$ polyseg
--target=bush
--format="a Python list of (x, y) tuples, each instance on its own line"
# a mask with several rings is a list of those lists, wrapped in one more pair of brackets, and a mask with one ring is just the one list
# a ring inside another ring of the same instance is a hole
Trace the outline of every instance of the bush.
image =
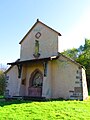
[(4, 94), (5, 84), (5, 76), (3, 71), (1, 69), (0, 71), (0, 95), (3, 95)]

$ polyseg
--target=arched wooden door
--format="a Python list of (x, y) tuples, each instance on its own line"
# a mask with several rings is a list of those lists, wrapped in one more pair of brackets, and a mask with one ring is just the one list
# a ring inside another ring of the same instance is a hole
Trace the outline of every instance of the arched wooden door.
[(31, 76), (29, 82), (28, 95), (32, 97), (41, 97), (42, 95), (42, 89), (43, 79), (43, 75), (41, 71), (37, 69), (31, 74)]

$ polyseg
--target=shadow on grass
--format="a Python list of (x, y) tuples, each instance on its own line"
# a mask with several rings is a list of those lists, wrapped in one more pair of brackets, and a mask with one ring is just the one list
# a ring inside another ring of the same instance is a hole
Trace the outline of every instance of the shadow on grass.
[(0, 105), (1, 107), (14, 104), (19, 104), (26, 103), (39, 102), (47, 102), (60, 101), (67, 101), (69, 100), (65, 100), (61, 98), (59, 99), (42, 99), (44, 100), (40, 99), (36, 99), (26, 100), (16, 100), (12, 99), (14, 100), (9, 99), (11, 100), (7, 99), (9, 100), (4, 99), (0, 99)]
[(32, 101), (19, 100), (2, 100), (4, 101), (0, 101), (0, 105), (1, 107), (13, 104), (18, 104), (27, 103), (31, 103)]

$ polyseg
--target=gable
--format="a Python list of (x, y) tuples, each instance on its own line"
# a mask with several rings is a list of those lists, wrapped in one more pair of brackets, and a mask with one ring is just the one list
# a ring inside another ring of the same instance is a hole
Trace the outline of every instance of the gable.
[[(37, 59), (41, 58), (45, 58), (50, 57), (56, 55), (57, 57), (58, 53), (58, 36), (60, 35), (62, 35), (51, 28), (42, 23), (43, 22), (37, 21), (34, 25), (22, 40), (20, 43), (21, 45), (21, 49), (20, 60), (22, 61), (34, 59), (39, 58)], [(38, 55), (37, 53), (38, 51)]]
[(45, 24), (40, 21), (39, 20), (38, 18), (37, 21), (27, 33), (20, 42), (19, 44), (21, 44), (25, 39), (28, 35), (34, 28), (38, 23), (39, 23), (48, 28), (59, 35), (60, 37), (61, 35), (61, 34), (55, 30)]

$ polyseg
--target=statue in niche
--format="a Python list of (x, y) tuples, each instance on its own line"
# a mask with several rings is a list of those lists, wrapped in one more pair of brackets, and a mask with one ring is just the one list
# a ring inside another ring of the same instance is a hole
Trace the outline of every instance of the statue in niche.
[(40, 56), (39, 49), (39, 41), (37, 40), (35, 40), (35, 50), (34, 54), (33, 54), (35, 58), (38, 58)]
[(33, 78), (32, 86), (37, 87), (41, 87), (42, 85), (42, 77), (40, 73), (38, 71)]

